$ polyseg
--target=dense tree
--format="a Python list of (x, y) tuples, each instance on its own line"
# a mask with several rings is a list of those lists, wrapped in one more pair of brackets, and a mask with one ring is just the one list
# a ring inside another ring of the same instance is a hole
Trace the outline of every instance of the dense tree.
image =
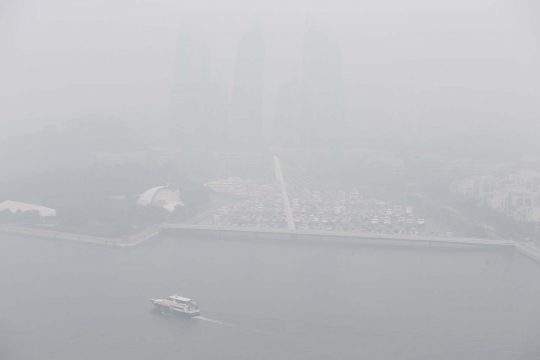
[[(47, 171), (7, 181), (0, 185), (0, 200), (9, 199), (48, 206), (57, 209), (57, 219), (67, 224), (107, 223), (112, 224), (141, 223), (156, 223), (165, 221), (171, 214), (159, 207), (143, 207), (136, 204), (138, 196), (149, 188), (166, 184), (170, 180), (169, 189), (179, 190), (180, 196), (186, 206), (172, 217), (182, 217), (196, 212), (210, 201), (209, 190), (202, 185), (191, 180), (172, 167), (146, 166), (134, 164), (113, 166), (101, 166), (95, 165), (85, 169), (64, 168), (53, 171)], [(0, 216), (0, 221), (8, 221), (13, 216), (3, 212)], [(29, 214), (24, 216), (25, 221), (33, 221)]]

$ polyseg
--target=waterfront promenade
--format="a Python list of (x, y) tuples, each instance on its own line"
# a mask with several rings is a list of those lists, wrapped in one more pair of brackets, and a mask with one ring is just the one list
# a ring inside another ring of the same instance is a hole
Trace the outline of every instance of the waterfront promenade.
[[(100, 237), (56, 231), (52, 230), (12, 225), (0, 225), (0, 231), (10, 233), (81, 242), (123, 247), (135, 246), (160, 234), (163, 229), (173, 234), (192, 233), (203, 233), (213, 236), (225, 234), (232, 235), (250, 235), (254, 237), (261, 235), (269, 237), (296, 240), (307, 242), (313, 239), (330, 243), (335, 243), (336, 239), (352, 244), (356, 243), (361, 244), (363, 240), (379, 241), (383, 243), (406, 244), (411, 243), (446, 244), (501, 247), (516, 246), (515, 242), (511, 240), (501, 240), (458, 237), (449, 237), (429, 235), (419, 235), (384, 233), (367, 233), (336, 231), (328, 231), (270, 228), (225, 227), (166, 223), (159, 226), (149, 226), (137, 233), (130, 236), (111, 238)], [(537, 258), (540, 260), (540, 253)]]
[[(422, 243), (455, 244), (486, 246), (515, 246), (514, 241), (508, 240), (499, 240), (475, 238), (451, 237), (428, 235), (418, 235), (387, 233), (366, 233), (356, 232), (334, 231), (305, 230), (295, 229), (269, 228), (228, 227), (201, 225), (175, 224), (164, 224), (160, 227), (164, 230), (174, 230), (178, 232), (190, 232), (214, 234), (250, 234), (254, 236), (265, 235), (283, 236), (294, 240), (315, 238), (336, 239), (343, 239), (350, 243), (356, 240), (365, 240), (365, 239), (407, 243), (416, 242)], [(329, 239), (328, 242), (333, 242)]]
[(515, 244), (517, 251), (537, 262), (540, 263), (540, 248), (538, 248), (532, 244), (528, 243), (528, 244), (516, 242)]
[(22, 226), (1, 224), (0, 227), (1, 232), (11, 233), (34, 236), (45, 238), (56, 239), (80, 242), (121, 247), (128, 247), (135, 246), (159, 234), (161, 230), (159, 226), (148, 226), (135, 234), (128, 236), (113, 238), (98, 237), (94, 236), (70, 233), (38, 228), (34, 228)]
[(284, 240), (299, 241), (304, 243), (315, 242), (332, 244), (337, 243), (356, 245), (364, 244), (368, 241), (388, 245), (402, 245), (421, 244), (429, 246), (439, 244), (483, 247), (514, 248), (520, 253), (540, 264), (540, 249), (529, 243), (525, 243), (508, 240), (454, 237), (441, 237), (429, 235), (416, 235), (385, 233), (381, 234), (375, 233), (359, 233), (334, 231), (330, 232), (307, 230), (297, 230), (266, 228), (248, 228), (226, 227), (180, 224), (167, 224), (148, 226), (137, 233), (130, 236), (111, 238), (98, 237), (22, 226), (2, 224), (0, 228), (0, 232), (33, 236), (43, 238), (55, 239), (119, 247), (132, 247), (159, 235), (163, 230), (178, 235), (186, 233), (199, 233), (211, 236), (229, 235), (249, 235), (257, 238), (261, 237), (274, 238), (280, 237)]

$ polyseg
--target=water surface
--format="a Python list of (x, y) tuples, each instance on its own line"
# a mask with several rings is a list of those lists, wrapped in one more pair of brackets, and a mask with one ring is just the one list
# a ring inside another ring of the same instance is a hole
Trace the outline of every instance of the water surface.
[[(162, 238), (128, 249), (5, 235), (0, 235), (0, 358), (56, 360), (91, 359), (137, 360), (174, 358), (195, 359), (428, 359), (449, 360), (540, 359), (540, 267), (512, 251), (408, 249), (385, 247), (347, 247), (199, 238)], [(156, 315), (148, 298), (166, 296), (175, 291), (194, 299), (200, 304), (202, 319), (182, 319)]]

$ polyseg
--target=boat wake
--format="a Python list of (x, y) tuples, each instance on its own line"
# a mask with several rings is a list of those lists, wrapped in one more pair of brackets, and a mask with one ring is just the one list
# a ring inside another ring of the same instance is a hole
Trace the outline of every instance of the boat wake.
[(208, 318), (201, 316), (196, 316), (192, 318), (204, 321), (223, 325), (231, 327), (233, 327), (245, 330), (251, 332), (266, 334), (268, 335), (279, 336), (279, 334), (274, 333), (249, 327), (238, 325), (220, 321), (218, 320)]
[(236, 325), (228, 323), (213, 319), (208, 318), (201, 316), (195, 316), (194, 319), (196, 319), (209, 322), (214, 323), (220, 324), (233, 327), (236, 327)]

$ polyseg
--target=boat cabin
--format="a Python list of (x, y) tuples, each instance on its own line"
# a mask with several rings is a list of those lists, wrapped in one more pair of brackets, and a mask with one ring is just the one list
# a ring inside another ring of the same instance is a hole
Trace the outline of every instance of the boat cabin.
[(192, 300), (188, 298), (183, 297), (175, 294), (176, 295), (173, 295), (169, 296), (169, 300), (173, 301), (174, 302), (179, 305), (183, 305), (189, 308), (191, 308), (198, 309), (198, 305)]

